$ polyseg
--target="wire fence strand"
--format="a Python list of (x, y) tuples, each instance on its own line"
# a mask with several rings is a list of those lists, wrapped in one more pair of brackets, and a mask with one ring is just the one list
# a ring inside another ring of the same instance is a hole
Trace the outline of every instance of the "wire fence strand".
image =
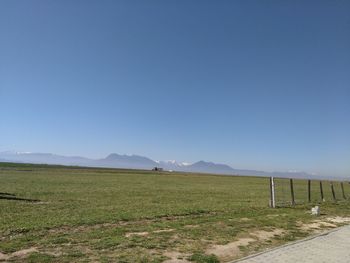
[[(295, 205), (301, 204), (314, 203), (319, 203), (324, 201), (329, 202), (334, 202), (342, 200), (350, 200), (350, 182), (344, 181), (343, 182), (337, 181), (330, 181), (310, 180), (310, 194), (309, 191), (309, 180), (303, 179), (278, 178), (277, 178), (274, 178), (275, 196), (275, 203), (277, 207), (293, 206), (292, 197), (291, 180), (293, 185)], [(333, 184), (333, 190), (331, 189)]]

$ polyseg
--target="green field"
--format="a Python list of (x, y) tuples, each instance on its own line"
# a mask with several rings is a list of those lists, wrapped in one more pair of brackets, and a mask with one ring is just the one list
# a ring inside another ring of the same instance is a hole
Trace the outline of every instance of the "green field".
[[(310, 231), (299, 226), (315, 220), (309, 213), (312, 204), (273, 209), (268, 207), (269, 197), (269, 189), (268, 178), (176, 173), (110, 169), (100, 169), (54, 166), (9, 164), (2, 163), (0, 169), (0, 259), (17, 262), (160, 262), (178, 258), (192, 262), (213, 262), (226, 261), (244, 256), (250, 253), (309, 235)], [(350, 206), (348, 201), (321, 203), (322, 219), (334, 216), (350, 216)], [(215, 252), (215, 248), (219, 248), (248, 236), (255, 240), (244, 245), (240, 245), (235, 253)], [(295, 181), (297, 200), (301, 203), (306, 196), (305, 181)], [(313, 182), (313, 204), (317, 202), (319, 194), (317, 186), (317, 182)], [(285, 197), (289, 194), (287, 185), (277, 189)], [(267, 238), (253, 233), (276, 233)], [(347, 183), (345, 191), (350, 194), (350, 189)]]

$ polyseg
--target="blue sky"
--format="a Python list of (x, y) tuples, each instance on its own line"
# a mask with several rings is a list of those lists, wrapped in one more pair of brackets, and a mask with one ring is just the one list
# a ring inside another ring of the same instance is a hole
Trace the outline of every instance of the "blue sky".
[(236, 168), (272, 170), (301, 170), (330, 175), (350, 175), (350, 1), (135, 1), (10, 1), (2, 0), (0, 7), (0, 150), (44, 152), (92, 157), (102, 157), (112, 152), (144, 155), (154, 159), (188, 161), (205, 160), (229, 164)]

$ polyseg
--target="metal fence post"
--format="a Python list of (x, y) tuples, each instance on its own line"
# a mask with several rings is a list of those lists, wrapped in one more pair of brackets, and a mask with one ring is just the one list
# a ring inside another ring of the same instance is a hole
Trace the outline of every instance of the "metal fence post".
[(343, 182), (339, 183), (341, 184), (341, 187), (343, 199), (346, 199), (346, 195), (345, 194)]
[(323, 190), (322, 181), (318, 182), (320, 183), (320, 188), (321, 200), (324, 202), (325, 201), (324, 196)]
[(270, 177), (270, 207), (274, 208), (276, 207), (275, 198), (275, 190), (274, 177)]
[(290, 179), (290, 184), (291, 198), (291, 205), (294, 206), (295, 204), (294, 188), (293, 185), (293, 179)]
[(336, 201), (336, 195), (335, 194), (333, 182), (330, 182), (331, 189), (333, 200), (334, 201)]

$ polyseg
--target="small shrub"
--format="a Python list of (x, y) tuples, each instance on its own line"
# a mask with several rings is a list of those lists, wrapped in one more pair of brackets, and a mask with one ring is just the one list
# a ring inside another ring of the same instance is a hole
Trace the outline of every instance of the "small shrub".
[(218, 258), (214, 255), (213, 254), (209, 255), (204, 254), (200, 253), (196, 253), (189, 257), (190, 262), (191, 261), (193, 261), (199, 263), (219, 263), (219, 262)]

